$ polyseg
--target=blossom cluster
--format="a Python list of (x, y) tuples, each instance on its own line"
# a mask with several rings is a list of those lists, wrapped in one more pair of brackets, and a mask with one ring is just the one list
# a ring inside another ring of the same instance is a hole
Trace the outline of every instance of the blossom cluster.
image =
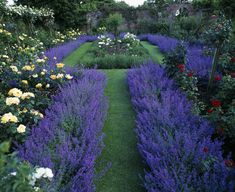
[[(145, 173), (144, 181), (144, 185), (147, 191), (196, 191), (200, 188), (200, 191), (233, 191), (234, 189), (232, 174), (232, 160), (228, 159), (223, 160), (222, 151), (222, 147), (223, 143), (216, 140), (211, 139), (214, 132), (213, 128), (207, 121), (196, 115), (191, 114), (192, 106), (183, 93), (178, 90), (174, 82), (168, 78), (163, 68), (155, 64), (149, 63), (139, 68), (129, 70), (128, 75), (128, 81), (132, 99), (132, 102), (137, 113), (136, 122), (136, 130), (138, 138), (138, 147), (140, 152), (148, 167)], [(215, 101), (212, 103), (217, 106), (219, 103)]]
[(99, 36), (98, 37), (98, 45), (100, 48), (109, 46), (112, 47), (115, 43), (113, 38), (108, 35), (101, 35)]
[(76, 29), (72, 29), (67, 31), (63, 33), (62, 33), (58, 31), (56, 31), (54, 39), (52, 40), (52, 44), (57, 45), (62, 43), (66, 43), (64, 42), (71, 40), (76, 40), (81, 34), (82, 36), (82, 32), (78, 29), (74, 30)]
[(32, 7), (29, 7), (25, 5), (10, 5), (12, 6), (6, 5), (4, 9), (5, 9), (5, 13), (9, 16), (22, 17), (27, 17), (34, 21), (34, 20), (39, 19), (48, 18), (52, 20), (53, 22), (54, 18), (54, 11), (50, 9), (46, 8), (40, 8), (40, 9)]
[(127, 33), (123, 36), (123, 40), (128, 42), (132, 45), (135, 44), (139, 44), (140, 42), (140, 41), (137, 37), (137, 36), (133, 34), (128, 32), (129, 33)]
[(4, 127), (5, 131), (0, 134), (0, 140), (12, 139), (15, 142), (21, 143), (29, 132), (31, 127), (44, 117), (43, 112), (50, 102), (50, 97), (56, 90), (58, 86), (74, 78), (72, 74), (66, 70), (63, 63), (57, 63), (52, 67), (48, 67), (48, 60), (43, 51), (45, 49), (42, 43), (38, 39), (30, 37), (26, 34), (21, 34), (17, 35), (10, 32), (6, 29), (5, 25), (0, 25), (0, 37), (1, 41), (0, 54), (0, 82), (1, 80), (0, 89), (0, 125)]
[(47, 109), (45, 117), (39, 124), (33, 128), (31, 134), (20, 148), (20, 157), (28, 161), (34, 165), (38, 165), (44, 167), (50, 167), (53, 171), (54, 177), (50, 187), (52, 191), (74, 191), (78, 192), (85, 191), (89, 192), (94, 191), (94, 185), (93, 181), (94, 177), (94, 167), (97, 156), (101, 153), (103, 135), (101, 132), (104, 122), (107, 109), (107, 102), (104, 95), (105, 81), (105, 75), (94, 70), (88, 70), (90, 71), (85, 71), (81, 78), (73, 81), (67, 85), (62, 87), (53, 98), (53, 104)]

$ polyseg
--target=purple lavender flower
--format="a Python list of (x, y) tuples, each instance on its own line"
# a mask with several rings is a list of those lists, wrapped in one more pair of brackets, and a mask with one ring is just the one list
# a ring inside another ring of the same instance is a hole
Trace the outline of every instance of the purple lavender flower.
[(94, 167), (96, 158), (101, 152), (103, 144), (102, 140), (104, 136), (102, 131), (107, 109), (107, 102), (104, 95), (105, 81), (105, 76), (101, 73), (97, 72), (94, 70), (84, 71), (81, 79), (73, 81), (66, 86), (61, 88), (58, 94), (53, 99), (53, 105), (47, 109), (45, 117), (39, 124), (38, 126), (34, 127), (24, 145), (19, 148), (19, 156), (23, 159), (28, 161), (36, 166), (47, 167), (52, 168), (54, 175), (54, 177), (47, 191), (57, 191), (68, 192), (66, 191), (79, 192), (84, 191), (91, 192), (95, 189), (93, 181), (94, 177)]
[[(94, 41), (98, 38), (96, 36), (82, 35), (78, 37), (77, 40), (72, 40), (63, 44), (52, 48), (46, 51), (45, 54), (48, 58), (49, 66), (53, 66), (57, 63), (60, 62), (67, 56), (72, 52), (82, 45), (82, 44), (86, 42)], [(56, 60), (54, 59), (56, 56)]]
[(234, 187), (234, 183), (230, 177), (233, 170), (225, 166), (222, 154), (222, 142), (216, 140), (212, 141), (211, 137), (214, 131), (214, 129), (209, 122), (196, 115), (191, 113), (192, 104), (189, 102), (184, 94), (178, 90), (174, 82), (168, 78), (163, 69), (158, 65), (149, 63), (139, 68), (129, 70), (128, 75), (128, 81), (133, 105), (137, 114), (136, 121), (136, 131), (138, 138), (138, 148), (147, 166), (144, 179), (144, 186), (148, 192), (168, 192), (189, 191), (202, 192), (206, 191), (210, 192), (217, 191), (225, 192), (233, 191)]

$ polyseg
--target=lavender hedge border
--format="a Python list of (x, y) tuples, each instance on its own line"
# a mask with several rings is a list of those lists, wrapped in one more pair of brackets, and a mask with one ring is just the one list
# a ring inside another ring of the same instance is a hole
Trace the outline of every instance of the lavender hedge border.
[[(81, 46), (83, 44), (87, 42), (91, 42), (96, 40), (97, 38), (97, 36), (85, 35), (80, 35), (76, 40), (72, 40), (63, 44), (57, 46), (50, 49), (45, 52), (45, 54), (48, 59), (49, 66), (53, 67), (56, 63), (60, 62), (71, 53)], [(54, 57), (58, 58), (55, 61)]]
[(154, 45), (158, 46), (161, 52), (165, 53), (169, 53), (173, 51), (179, 44), (184, 43), (184, 44), (186, 48), (186, 67), (195, 74), (200, 77), (208, 77), (211, 70), (213, 58), (210, 56), (205, 56), (203, 53), (204, 46), (201, 44), (191, 44), (187, 42), (181, 42), (180, 40), (173, 38), (157, 34), (145, 34), (138, 36), (140, 40), (144, 40), (149, 42)]
[(216, 140), (212, 142), (211, 137), (214, 131), (213, 127), (205, 120), (191, 113), (192, 106), (184, 94), (179, 91), (172, 80), (168, 79), (164, 71), (160, 66), (149, 63), (140, 68), (128, 70), (128, 81), (133, 105), (137, 114), (136, 121), (136, 131), (138, 138), (138, 148), (147, 166), (144, 179), (144, 186), (148, 192), (170, 192), (183, 191), (187, 192), (196, 191), (200, 192), (203, 191), (213, 192), (217, 191), (226, 192), (232, 192), (234, 188), (232, 181), (227, 181), (231, 176), (232, 169), (225, 166), (222, 154), (222, 142)]
[(94, 167), (97, 156), (99, 156), (102, 150), (103, 144), (102, 140), (104, 136), (102, 130), (107, 110), (107, 101), (104, 95), (104, 90), (106, 83), (106, 79), (104, 74), (93, 70), (87, 70), (83, 72), (81, 79), (73, 81), (66, 86), (61, 88), (58, 93), (53, 99), (53, 105), (46, 110), (45, 117), (39, 124), (39, 125), (33, 128), (30, 135), (24, 144), (19, 150), (19, 156), (23, 159), (28, 161), (36, 166), (47, 167), (52, 168), (54, 175), (54, 177), (49, 187), (46, 188), (46, 191), (75, 192), (80, 192), (82, 191), (91, 192), (95, 191), (93, 180), (94, 178)]

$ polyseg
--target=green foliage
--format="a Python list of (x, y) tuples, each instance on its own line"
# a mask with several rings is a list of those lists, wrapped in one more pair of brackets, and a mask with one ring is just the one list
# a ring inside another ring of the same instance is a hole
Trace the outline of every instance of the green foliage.
[(124, 20), (121, 14), (119, 13), (113, 13), (115, 14), (110, 14), (108, 18), (106, 20), (106, 29), (107, 27), (108, 31), (112, 32), (117, 38), (118, 32), (118, 27), (122, 24)]
[(106, 55), (103, 57), (96, 57), (93, 59), (89, 59), (83, 60), (83, 63), (85, 67), (93, 68), (96, 67), (99, 69), (125, 69), (130, 68), (136, 65), (137, 66), (143, 63), (143, 62), (147, 59), (139, 56), (131, 56), (119, 54), (117, 55)]
[(63, 29), (74, 27), (72, 28), (77, 28), (77, 27), (85, 24), (86, 20), (85, 16), (88, 11), (93, 8), (93, 2), (92, 0), (86, 3), (85, 3), (81, 0), (74, 1), (64, 0), (46, 1), (48, 0), (17, 0), (17, 4), (20, 4), (32, 6), (40, 8), (41, 7), (47, 7), (55, 11), (55, 21), (58, 26)]
[(235, 16), (235, 1), (233, 0), (219, 0), (219, 9), (222, 9), (227, 17), (232, 18), (234, 18)]
[(140, 21), (139, 19), (137, 23), (138, 27), (137, 30), (137, 34), (153, 33), (168, 34), (169, 34), (169, 23), (165, 20), (160, 20), (156, 22), (157, 21), (142, 19)]
[(179, 69), (178, 70), (178, 65), (183, 64), (184, 66), (185, 60), (186, 50), (184, 46), (183, 45), (179, 45), (181, 46), (175, 47), (177, 48), (173, 51), (166, 54), (164, 58), (163, 63), (165, 65), (167, 73), (168, 73), (170, 77), (174, 77), (176, 73), (177, 73)]
[[(4, 142), (0, 144), (0, 181), (1, 191), (5, 191), (5, 192), (9, 191), (14, 192), (31, 192), (35, 191), (35, 187), (34, 189), (32, 185), (30, 185), (30, 175), (32, 174), (33, 170), (31, 166), (28, 163), (24, 162), (20, 162), (17, 158), (15, 153), (11, 154), (9, 154), (10, 144), (9, 142)], [(40, 189), (37, 191), (41, 191)]]
[(215, 75), (216, 70), (217, 72), (217, 67), (219, 60), (220, 55), (224, 45), (226, 43), (229, 41), (232, 30), (231, 20), (226, 19), (223, 15), (214, 19), (212, 17), (212, 20), (206, 32), (205, 33), (204, 37), (207, 43), (215, 47), (215, 50), (213, 59), (212, 68), (210, 76), (210, 78), (208, 86), (208, 90), (209, 92), (212, 87)]

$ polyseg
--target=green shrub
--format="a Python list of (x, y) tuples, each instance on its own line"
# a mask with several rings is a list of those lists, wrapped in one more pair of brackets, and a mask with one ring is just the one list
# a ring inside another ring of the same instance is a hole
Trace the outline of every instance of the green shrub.
[(133, 56), (125, 55), (119, 54), (121, 55), (106, 55), (102, 57), (91, 57), (84, 59), (83, 60), (80, 64), (84, 65), (86, 67), (92, 68), (96, 67), (99, 69), (125, 69), (130, 68), (135, 65), (140, 65), (142, 62), (148, 58), (137, 56)]

